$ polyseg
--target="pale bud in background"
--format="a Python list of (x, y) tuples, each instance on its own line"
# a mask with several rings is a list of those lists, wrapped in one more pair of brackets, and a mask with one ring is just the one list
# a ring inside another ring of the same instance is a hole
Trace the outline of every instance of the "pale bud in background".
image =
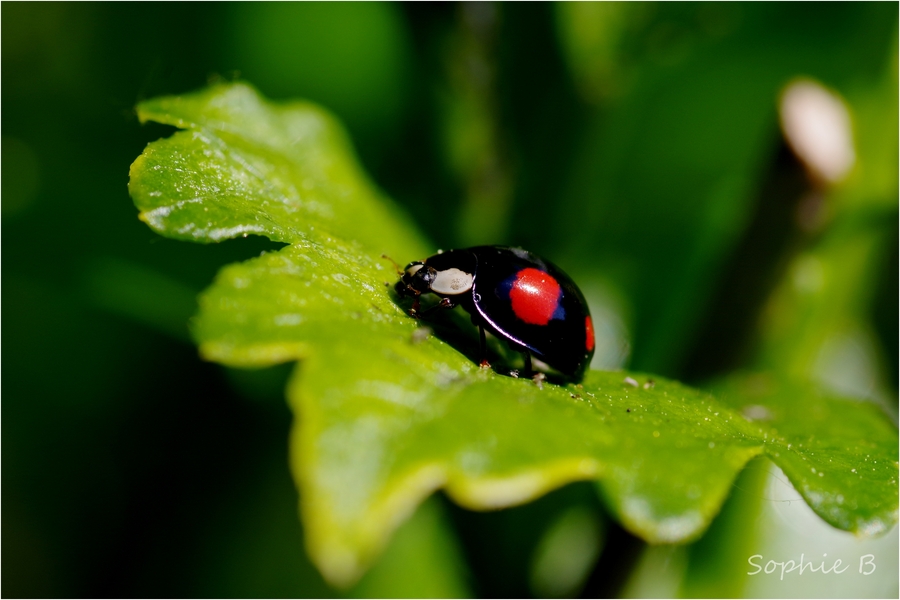
[(818, 83), (807, 79), (800, 79), (788, 84), (781, 96), (780, 107), (781, 125), (787, 142), (815, 179), (826, 185), (832, 185), (843, 179), (854, 165), (856, 157), (853, 143), (851, 122), (848, 110), (841, 98)]

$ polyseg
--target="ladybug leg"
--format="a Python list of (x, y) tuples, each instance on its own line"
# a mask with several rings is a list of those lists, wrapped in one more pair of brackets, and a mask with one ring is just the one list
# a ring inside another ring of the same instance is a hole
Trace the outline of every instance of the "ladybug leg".
[(541, 372), (537, 372), (533, 370), (532, 359), (530, 351), (524, 349), (523, 353), (525, 362), (523, 371), (524, 377), (530, 377), (534, 383), (539, 389), (543, 389), (543, 383), (546, 379), (546, 375)]
[(486, 357), (486, 338), (483, 326), (479, 325), (478, 326), (480, 337), (480, 367), (483, 369), (490, 368), (491, 366)]
[(418, 308), (418, 296), (413, 308), (416, 312), (418, 317), (423, 317), (431, 313), (440, 308), (451, 309), (457, 305), (448, 298), (442, 298), (440, 302), (428, 308), (423, 311), (419, 312)]

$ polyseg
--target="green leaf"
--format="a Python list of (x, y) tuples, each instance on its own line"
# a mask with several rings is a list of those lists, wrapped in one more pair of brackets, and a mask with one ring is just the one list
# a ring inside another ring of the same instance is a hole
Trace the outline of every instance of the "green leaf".
[(863, 534), (885, 532), (897, 519), (897, 430), (871, 406), (820, 398), (803, 389), (755, 395), (732, 391), (724, 401), (672, 381), (618, 372), (590, 372), (582, 385), (538, 385), (482, 370), (445, 340), (432, 335), (398, 305), (390, 288), (397, 275), (383, 252), (403, 262), (431, 254), (421, 238), (359, 171), (340, 127), (324, 111), (306, 103), (271, 104), (245, 84), (229, 84), (184, 96), (153, 100), (139, 105), (139, 117), (186, 128), (171, 138), (152, 143), (132, 167), (130, 189), (144, 221), (165, 236), (207, 242), (253, 233), (290, 244), (279, 251), (225, 267), (202, 297), (193, 330), (205, 358), (233, 366), (259, 367), (303, 359), (287, 387), (289, 402), (296, 415), (290, 454), (310, 556), (331, 583), (348, 586), (375, 560), (393, 530), (430, 494), (441, 487), (459, 504), (476, 509), (493, 509), (522, 503), (574, 480), (595, 480), (614, 517), (649, 542), (684, 542), (699, 537), (719, 510), (737, 474), (750, 459), (764, 453), (781, 466), (817, 513), (834, 526)]
[(214, 242), (250, 234), (264, 235), (277, 242), (295, 243), (315, 235), (327, 237), (321, 229), (339, 234), (345, 239), (399, 254), (420, 254), (425, 247), (417, 233), (368, 182), (352, 155), (349, 141), (333, 117), (308, 102), (292, 102), (279, 105), (264, 103), (249, 85), (218, 85), (203, 93), (150, 100), (138, 105), (140, 122), (153, 121), (186, 129), (150, 145), (132, 165), (129, 189), (143, 221), (164, 236), (191, 241)]
[(813, 510), (834, 527), (864, 535), (878, 535), (887, 532), (897, 520), (898, 490), (898, 467), (897, 430), (874, 403), (829, 397), (814, 387), (768, 374), (759, 374), (731, 376), (717, 391), (722, 402), (756, 422), (756, 438), (762, 436), (766, 453), (785, 473)]

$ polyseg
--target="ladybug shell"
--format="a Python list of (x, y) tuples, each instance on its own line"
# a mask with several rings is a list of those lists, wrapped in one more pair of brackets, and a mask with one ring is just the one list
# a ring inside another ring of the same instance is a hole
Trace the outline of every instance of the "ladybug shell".
[(480, 246), (462, 250), (451, 250), (427, 259), (425, 263), (439, 269), (456, 268), (475, 275), (470, 302), (462, 303), (473, 319), (497, 336), (506, 340), (512, 348), (519, 351), (528, 350), (537, 358), (567, 376), (580, 379), (594, 354), (594, 332), (588, 308), (581, 291), (564, 272), (552, 263), (528, 251), (500, 246)]

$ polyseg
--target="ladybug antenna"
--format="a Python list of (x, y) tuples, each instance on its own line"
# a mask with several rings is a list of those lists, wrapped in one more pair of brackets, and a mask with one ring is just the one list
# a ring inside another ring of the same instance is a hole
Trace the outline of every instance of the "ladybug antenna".
[(403, 274), (403, 270), (399, 267), (399, 264), (395, 262), (392, 258), (385, 254), (381, 254), (381, 258), (390, 261), (393, 265), (398, 275), (402, 275)]

